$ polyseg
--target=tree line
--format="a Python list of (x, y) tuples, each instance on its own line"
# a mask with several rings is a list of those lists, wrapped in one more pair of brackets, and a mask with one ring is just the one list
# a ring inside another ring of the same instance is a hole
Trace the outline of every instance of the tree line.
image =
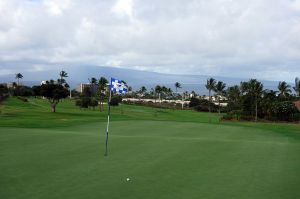
[[(247, 81), (240, 82), (240, 84), (227, 87), (226, 82), (218, 81), (213, 78), (208, 78), (205, 86), (209, 93), (208, 98), (199, 96), (194, 90), (190, 93), (186, 91), (179, 93), (178, 89), (183, 88), (179, 82), (174, 82), (175, 92), (170, 88), (163, 85), (157, 85), (148, 91), (144, 85), (138, 90), (133, 92), (130, 86), (129, 91), (124, 97), (146, 98), (155, 100), (168, 99), (173, 99), (190, 100), (189, 107), (199, 111), (217, 112), (221, 115), (221, 112), (226, 113), (223, 117), (224, 119), (251, 120), (257, 121), (259, 119), (294, 121), (299, 119), (299, 112), (293, 102), (299, 99), (300, 93), (300, 82), (299, 78), (295, 78), (295, 84), (293, 87), (284, 81), (279, 82), (276, 91), (267, 89), (264, 89), (264, 85), (259, 81), (255, 79), (251, 79)], [(94, 109), (99, 105), (100, 111), (102, 111), (104, 102), (108, 97), (108, 80), (104, 77), (97, 78), (93, 77), (89, 79), (90, 86), (84, 88), (82, 93), (71, 90), (69, 85), (66, 80), (68, 73), (62, 70), (59, 74), (59, 78), (56, 81), (52, 80), (47, 81), (42, 84), (31, 87), (20, 85), (20, 80), (24, 76), (20, 73), (16, 74), (17, 82), (13, 82), (11, 88), (0, 84), (0, 101), (9, 95), (18, 96), (41, 96), (45, 98), (49, 101), (52, 111), (55, 112), (57, 104), (63, 99), (71, 95), (76, 98), (75, 104), (81, 108), (87, 108), (91, 107)], [(112, 105), (116, 105), (123, 100), (120, 95), (115, 95), (112, 99)], [(226, 103), (228, 106), (221, 106), (221, 103)], [(213, 103), (212, 99), (213, 95), (215, 99)], [(296, 92), (292, 93), (292, 88)]]
[[(0, 101), (9, 96), (16, 96), (23, 101), (27, 101), (26, 97), (32, 96), (37, 97), (43, 97), (49, 101), (52, 112), (56, 112), (56, 106), (62, 99), (73, 96), (75, 99), (75, 104), (81, 108), (87, 108), (91, 107), (94, 109), (99, 105), (101, 112), (103, 109), (103, 105), (105, 100), (107, 100), (108, 92), (107, 85), (108, 87), (108, 80), (104, 77), (100, 77), (98, 80), (94, 77), (90, 78), (89, 81), (90, 82), (89, 86), (85, 87), (81, 93), (75, 90), (70, 90), (70, 87), (66, 80), (68, 76), (67, 72), (62, 70), (59, 74), (59, 77), (56, 81), (52, 79), (42, 82), (41, 85), (36, 85), (31, 87), (25, 86), (20, 84), (20, 80), (24, 76), (20, 73), (14, 75), (18, 82), (13, 82), (11, 86), (0, 84)], [(117, 105), (122, 99), (117, 95), (112, 98), (111, 105)], [(125, 84), (127, 83), (123, 81)]]
[[(295, 101), (299, 100), (300, 92), (300, 82), (299, 78), (295, 78), (295, 83), (294, 87), (290, 86), (284, 81), (279, 82), (276, 91), (267, 89), (264, 89), (264, 85), (259, 81), (255, 79), (251, 79), (248, 81), (241, 82), (240, 85), (235, 85), (231, 86), (226, 89), (226, 84), (221, 81), (217, 81), (213, 78), (209, 78), (206, 83), (206, 87), (209, 92), (209, 103), (207, 103), (209, 107), (209, 113), (211, 110), (212, 103), (211, 92), (214, 91), (218, 104), (218, 113), (222, 111), (228, 113), (223, 117), (226, 119), (240, 119), (257, 121), (259, 119), (274, 120), (295, 121), (299, 120), (299, 112), (294, 103)], [(222, 97), (227, 104), (227, 106), (223, 108), (219, 105)], [(195, 99), (194, 98), (192, 106), (196, 107)], [(292, 88), (295, 92), (295, 94), (292, 93)], [(199, 99), (198, 102), (201, 104)]]
[(124, 97), (132, 98), (149, 99), (153, 99), (154, 101), (159, 100), (176, 100), (189, 99), (190, 97), (189, 98), (190, 95), (195, 96), (197, 95), (195, 91), (192, 91), (190, 94), (188, 91), (178, 92), (178, 88), (182, 88), (180, 83), (178, 82), (177, 81), (174, 85), (176, 90), (175, 89), (175, 93), (171, 88), (164, 85), (156, 85), (148, 90), (147, 89), (145, 86), (141, 86), (138, 90), (127, 93)]
[(17, 80), (17, 82), (13, 82), (11, 86), (9, 86), (1, 84), (0, 87), (0, 100), (8, 96), (16, 96), (20, 99), (24, 101), (28, 101), (25, 97), (33, 96), (35, 97), (40, 96), (46, 99), (47, 99), (50, 104), (51, 110), (52, 112), (56, 112), (56, 107), (60, 100), (65, 98), (69, 96), (69, 91), (70, 87), (65, 78), (69, 77), (68, 76), (68, 74), (64, 71), (59, 72), (59, 77), (56, 81), (52, 79), (44, 82), (40, 85), (36, 85), (31, 87), (25, 86), (20, 84), (20, 78), (21, 80), (24, 76), (20, 73), (18, 73), (14, 76)]

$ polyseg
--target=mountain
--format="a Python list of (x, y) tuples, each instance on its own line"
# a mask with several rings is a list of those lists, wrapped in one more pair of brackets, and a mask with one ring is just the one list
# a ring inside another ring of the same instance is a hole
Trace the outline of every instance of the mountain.
[[(206, 81), (208, 78), (212, 77), (219, 81), (223, 81), (229, 86), (233, 85), (238, 84), (242, 81), (246, 81), (249, 79), (234, 78), (214, 76), (198, 75), (178, 75), (144, 71), (111, 67), (89, 66), (73, 66), (75, 67), (65, 69), (69, 77), (65, 79), (70, 84), (71, 88), (75, 88), (81, 83), (87, 83), (89, 78), (93, 77), (98, 78), (102, 76), (106, 77), (108, 79), (112, 77), (126, 81), (128, 85), (132, 86), (134, 90), (138, 90), (142, 86), (146, 86), (147, 89), (153, 88), (156, 84), (164, 85), (171, 88), (175, 91), (174, 82), (181, 82), (182, 88), (178, 90), (180, 92), (193, 90), (197, 93), (201, 95), (207, 95), (208, 93), (205, 87)], [(41, 81), (46, 80), (53, 79), (55, 80), (59, 78), (59, 71), (55, 70), (50, 70), (46, 71), (28, 72), (29, 71), (21, 72), (24, 77), (21, 81), (24, 85), (30, 86), (40, 84)], [(274, 81), (258, 80), (263, 83), (265, 89), (271, 89), (276, 90), (278, 83)], [(8, 75), (0, 75), (0, 83), (7, 82), (11, 82), (16, 81), (14, 74)]]

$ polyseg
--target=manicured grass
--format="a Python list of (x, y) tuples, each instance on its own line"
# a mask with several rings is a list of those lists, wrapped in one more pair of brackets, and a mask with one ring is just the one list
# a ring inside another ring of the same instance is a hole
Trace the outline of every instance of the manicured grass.
[[(56, 113), (50, 113), (50, 106), (47, 100), (45, 100), (30, 98), (28, 103), (21, 101), (16, 98), (10, 98), (3, 103), (2, 114), (0, 114), (0, 125), (3, 126), (19, 127), (38, 128), (54, 128), (73, 125), (81, 125), (88, 122), (106, 122), (107, 118), (107, 110), (100, 112), (98, 108), (93, 111), (93, 110), (80, 109), (74, 106), (74, 101), (64, 100), (58, 104)], [(215, 123), (219, 121), (218, 113), (209, 115), (208, 113), (199, 113), (187, 110), (175, 110), (154, 108), (139, 106), (125, 105), (121, 105), (117, 107), (112, 107), (112, 121), (137, 120), (154, 120), (190, 122), (209, 122), (209, 118), (211, 118), (211, 122)]]
[[(0, 198), (10, 199), (59, 198), (69, 199), (86, 198), (167, 198), (173, 199), (192, 198), (240, 198), (260, 198), (264, 199), (289, 198), (300, 198), (299, 186), (300, 182), (300, 130), (299, 125), (242, 123), (219, 123), (217, 115), (211, 115), (212, 123), (208, 123), (209, 114), (190, 111), (179, 111), (155, 109), (136, 106), (123, 106), (113, 108), (112, 119), (109, 141), (109, 156), (104, 158), (105, 126), (106, 114), (98, 111), (76, 109), (71, 102), (65, 101), (59, 105), (57, 114), (49, 113), (48, 104), (42, 100), (32, 99), (27, 103), (20, 102), (16, 99), (10, 98), (5, 104), (0, 123)], [(130, 181), (125, 180), (130, 177)]]

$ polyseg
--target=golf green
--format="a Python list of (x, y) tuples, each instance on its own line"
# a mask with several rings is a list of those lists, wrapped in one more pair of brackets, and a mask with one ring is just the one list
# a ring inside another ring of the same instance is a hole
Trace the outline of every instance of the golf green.
[(60, 130), (1, 128), (0, 146), (1, 162), (0, 198), (130, 198), (296, 198), (300, 197), (300, 175), (299, 171), (300, 137), (284, 135), (270, 131), (262, 130), (253, 128), (191, 123), (147, 121), (124, 121), (111, 123), (111, 133), (109, 141), (109, 156), (104, 158), (104, 134), (105, 124), (91, 124)]
[[(15, 127), (5, 118), (0, 129), (0, 199), (46, 199), (61, 198), (66, 199), (91, 198), (131, 198), (150, 198), (172, 199), (215, 198), (229, 199), (236, 198), (241, 199), (246, 198), (253, 199), (300, 198), (300, 157), (300, 134), (298, 125), (272, 124), (214, 123), (178, 121), (172, 119), (159, 121), (147, 118), (131, 119), (125, 115), (132, 109), (139, 111), (154, 111), (143, 107), (126, 106), (123, 120), (113, 120), (110, 127), (109, 146), (109, 153), (107, 157), (104, 156), (106, 122), (102, 121), (98, 122), (71, 122), (69, 126), (36, 128), (22, 127), (25, 123), (16, 123)], [(93, 111), (86, 110), (83, 114), (94, 114)], [(181, 115), (182, 111), (174, 111)], [(69, 116), (69, 120), (76, 117)], [(16, 120), (21, 117), (17, 115)]]

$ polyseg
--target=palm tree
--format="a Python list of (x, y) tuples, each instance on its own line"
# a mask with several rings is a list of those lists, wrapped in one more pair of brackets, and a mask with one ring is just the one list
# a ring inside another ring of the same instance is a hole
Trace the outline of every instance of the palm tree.
[(15, 79), (16, 78), (18, 82), (17, 84), (19, 87), (19, 79), (22, 79), (23, 77), (24, 76), (20, 73), (18, 73), (15, 75)]
[(62, 84), (66, 82), (64, 78), (68, 77), (68, 75), (63, 69), (61, 72), (60, 70), (59, 77), (60, 75), (60, 80), (57, 82), (60, 84)]
[(91, 77), (93, 78), (89, 79), (90, 84), (96, 84), (97, 83), (97, 79), (95, 77)]
[(279, 82), (278, 86), (279, 94), (280, 97), (285, 98), (291, 93), (290, 85), (288, 85), (284, 80), (283, 82)]
[(292, 88), (295, 90), (297, 96), (300, 97), (300, 80), (297, 76), (295, 79), (295, 87)]
[(189, 98), (189, 93), (190, 92), (187, 91), (183, 92), (183, 96), (184, 100), (188, 98)]
[(260, 98), (262, 94), (263, 90), (263, 86), (262, 83), (255, 80), (252, 80), (250, 84), (252, 86), (253, 86), (254, 95), (255, 97), (255, 120), (257, 123), (258, 113), (258, 98)]
[(145, 94), (147, 91), (146, 87), (144, 86), (142, 86), (139, 91), (139, 92), (141, 95), (145, 95)]
[(145, 95), (147, 91), (146, 87), (144, 86), (143, 86), (136, 92), (140, 95), (138, 95), (139, 99), (140, 99), (145, 96)]
[(72, 96), (71, 95), (71, 91), (70, 87), (68, 83), (65, 83), (64, 87), (69, 90), (69, 95), (70, 99)]
[(277, 92), (272, 90), (267, 89), (263, 91), (263, 96), (262, 105), (264, 113), (268, 118), (271, 118), (272, 114), (273, 111), (274, 113), (274, 104), (276, 103), (277, 97)]
[(99, 88), (102, 90), (100, 91), (104, 91), (107, 87), (108, 81), (105, 77), (101, 77), (99, 80)]
[(98, 84), (98, 95), (100, 98), (100, 111), (104, 110), (103, 109), (103, 104), (106, 91), (107, 87), (108, 81), (105, 77), (100, 77)]
[(149, 93), (153, 98), (156, 103), (155, 90), (154, 88), (151, 88)]
[(168, 88), (167, 90), (167, 94), (169, 97), (173, 97), (173, 92), (171, 88)]
[(160, 99), (160, 95), (162, 91), (162, 87), (159, 85), (158, 84), (155, 88), (155, 94), (156, 92), (159, 96), (159, 101)]
[(227, 90), (227, 94), (226, 92), (228, 100), (228, 101), (234, 103), (236, 107), (241, 97), (241, 91), (239, 86), (237, 85), (234, 86), (230, 87)]
[(247, 82), (241, 82), (241, 90), (248, 95), (254, 98), (255, 108), (255, 120), (257, 123), (258, 113), (258, 102), (259, 98), (261, 98), (263, 91), (263, 84), (255, 79), (251, 79)]
[(181, 88), (181, 84), (178, 82), (175, 83), (176, 92), (177, 94), (177, 89), (180, 88)]
[(239, 86), (238, 85), (234, 85), (234, 86), (229, 87), (226, 92), (227, 102), (227, 110), (230, 111), (234, 111), (236, 115), (236, 119), (238, 120), (240, 119), (240, 115), (242, 107), (241, 106), (242, 98), (242, 94)]
[(12, 83), (13, 88), (16, 88), (18, 84), (15, 82)]
[(166, 86), (162, 86), (161, 89), (161, 98), (166, 98), (168, 95), (168, 88)]
[(216, 82), (217, 81), (213, 78), (211, 78), (207, 80), (207, 84), (204, 86), (206, 86), (206, 90), (207, 88), (209, 92), (209, 102), (210, 100), (209, 107), (209, 112), (211, 112), (211, 105), (210, 107), (211, 99), (211, 91), (214, 90), (215, 90)]
[(218, 82), (215, 87), (215, 92), (216, 90), (217, 95), (219, 110), (219, 115), (220, 113), (220, 100), (222, 95), (223, 97), (225, 92), (224, 90), (226, 86), (226, 84), (221, 81), (218, 81)]
[(197, 95), (195, 91), (194, 90), (192, 91), (191, 92), (192, 97), (196, 97), (196, 95)]
[(90, 89), (93, 95), (96, 94), (97, 90), (96, 86), (97, 84), (97, 79), (94, 77), (90, 78), (92, 79), (88, 78), (88, 79), (90, 83)]

